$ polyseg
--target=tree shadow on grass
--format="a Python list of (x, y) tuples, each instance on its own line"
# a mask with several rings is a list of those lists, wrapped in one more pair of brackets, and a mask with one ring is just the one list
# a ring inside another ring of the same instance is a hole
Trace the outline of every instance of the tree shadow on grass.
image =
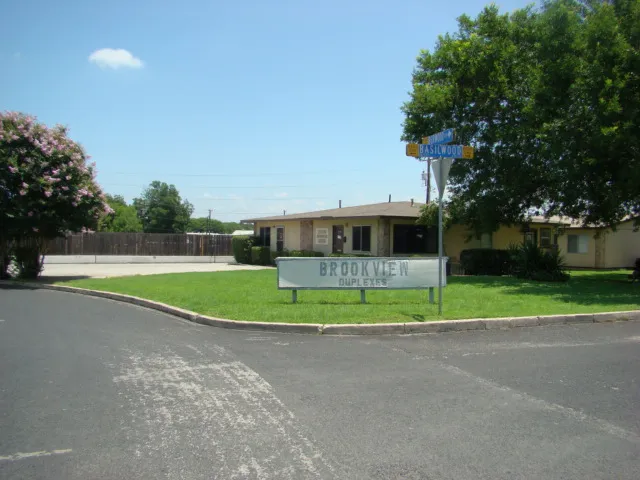
[(453, 280), (450, 284), (465, 284), (480, 288), (492, 288), (501, 287), (501, 292), (510, 295), (531, 295), (543, 297), (552, 297), (556, 300), (581, 305), (637, 305), (640, 309), (640, 283), (632, 284), (626, 277), (626, 272), (599, 272), (589, 273), (581, 272), (572, 276), (568, 282), (538, 282), (521, 280), (510, 277), (466, 277)]

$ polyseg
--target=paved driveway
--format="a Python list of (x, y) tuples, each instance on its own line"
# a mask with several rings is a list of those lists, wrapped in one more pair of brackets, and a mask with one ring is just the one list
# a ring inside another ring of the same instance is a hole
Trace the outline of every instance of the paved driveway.
[(253, 270), (271, 268), (251, 265), (243, 265), (224, 263), (152, 263), (135, 263), (130, 264), (46, 264), (42, 274), (43, 280), (71, 278), (102, 278), (119, 276), (144, 275), (167, 273), (200, 272), (226, 271), (233, 270)]
[(640, 323), (594, 324), (418, 336), (332, 337), (235, 331), (201, 326), (141, 308), (66, 293), (0, 287), (0, 478), (5, 479), (378, 479), (490, 479), (637, 480), (640, 469)]

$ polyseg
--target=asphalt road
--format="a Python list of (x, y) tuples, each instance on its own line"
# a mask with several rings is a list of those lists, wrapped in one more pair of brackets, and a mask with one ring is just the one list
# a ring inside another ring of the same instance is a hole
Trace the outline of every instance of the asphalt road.
[(321, 337), (222, 330), (199, 325), (129, 305), (58, 292), (2, 288), (0, 292), (0, 478), (5, 479), (326, 479), (640, 479), (640, 323), (594, 324), (406, 337)]

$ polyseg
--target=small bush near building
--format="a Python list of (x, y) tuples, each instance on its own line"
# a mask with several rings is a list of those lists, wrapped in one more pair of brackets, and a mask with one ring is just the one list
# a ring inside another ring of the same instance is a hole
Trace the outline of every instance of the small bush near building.
[(483, 275), (502, 276), (510, 273), (510, 253), (506, 250), (478, 248), (479, 249), (469, 249), (463, 250), (460, 254), (460, 265), (466, 275)]
[(566, 270), (563, 258), (557, 249), (545, 250), (541, 248), (533, 242), (524, 242), (526, 243), (510, 246), (509, 251), (511, 270), (511, 274), (517, 278), (548, 282), (561, 282), (568, 281), (570, 277)]
[(324, 257), (324, 253), (322, 252), (315, 251), (309, 250), (292, 250), (288, 253), (290, 257)]
[(242, 264), (251, 264), (251, 248), (255, 242), (255, 237), (251, 236), (236, 236), (232, 238), (232, 245), (233, 255), (236, 262)]
[(251, 246), (251, 263), (255, 265), (272, 265), (271, 256), (271, 252), (269, 247), (263, 246)]

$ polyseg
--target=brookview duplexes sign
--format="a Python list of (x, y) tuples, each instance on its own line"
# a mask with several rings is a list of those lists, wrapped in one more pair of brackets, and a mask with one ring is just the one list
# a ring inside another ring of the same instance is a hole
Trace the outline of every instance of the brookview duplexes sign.
[[(438, 275), (439, 271), (437, 258), (401, 258), (373, 257), (365, 258), (351, 257), (321, 258), (306, 258), (284, 257), (277, 259), (278, 275), (278, 288), (294, 290), (315, 289), (352, 289), (356, 290), (377, 289), (418, 289), (438, 286)], [(446, 278), (445, 267), (447, 258), (443, 257), (442, 285), (446, 285)]]

